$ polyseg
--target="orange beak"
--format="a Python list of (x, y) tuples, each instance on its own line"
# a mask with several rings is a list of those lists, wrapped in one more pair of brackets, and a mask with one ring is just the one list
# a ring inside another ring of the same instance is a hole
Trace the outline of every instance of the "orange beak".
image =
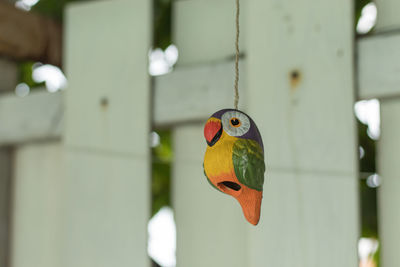
[(243, 213), (247, 221), (253, 225), (257, 225), (259, 221), (260, 217), (260, 211), (262, 199), (262, 191), (258, 191), (247, 187), (247, 186), (236, 183), (236, 182), (225, 181), (217, 184), (218, 188), (223, 192), (236, 198), (242, 208)]
[(240, 204), (245, 217), (250, 224), (256, 225), (258, 224), (260, 217), (260, 211), (262, 199), (262, 191), (259, 191), (245, 187), (244, 187), (242, 193), (237, 197), (236, 198)]

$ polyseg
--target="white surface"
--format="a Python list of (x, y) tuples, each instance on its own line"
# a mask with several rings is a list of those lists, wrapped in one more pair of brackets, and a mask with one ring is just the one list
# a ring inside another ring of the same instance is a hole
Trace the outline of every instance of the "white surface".
[(30, 87), (25, 83), (20, 83), (16, 86), (15, 90), (15, 94), (20, 97), (24, 97), (28, 95), (30, 91)]
[(31, 7), (35, 5), (40, 0), (18, 0), (14, 2), (16, 7), (26, 11), (28, 11), (32, 8)]
[(122, 266), (148, 266), (147, 245), (147, 225), (150, 207), (149, 184), (149, 161), (146, 157), (138, 158), (115, 154), (86, 152), (67, 148), (66, 159), (67, 175), (68, 179), (64, 182), (63, 188), (64, 196), (62, 209), (64, 213), (62, 233), (62, 266), (67, 267), (71, 266), (80, 267), (94, 266), (99, 267)]
[(11, 193), (12, 170), (13, 168), (12, 163), (13, 157), (12, 153), (12, 149), (8, 148), (0, 148), (0, 266), (5, 266), (9, 260), (9, 243), (11, 236), (10, 230), (11, 228), (10, 218), (11, 216)]
[(171, 71), (172, 71), (174, 64), (177, 62), (179, 54), (177, 47), (175, 45), (171, 44), (163, 51), (163, 50), (159, 48), (153, 49), (149, 52), (149, 74), (153, 76), (157, 76), (166, 74)]
[(377, 0), (376, 2), (378, 13), (376, 31), (381, 32), (394, 30), (393, 34), (383, 34), (360, 40), (358, 44), (359, 56), (359, 71), (360, 97), (365, 98), (377, 97), (386, 99), (381, 103), (381, 122), (382, 128), (381, 138), (378, 144), (378, 174), (382, 181), (370, 179), (371, 185), (374, 185), (377, 181), (382, 183), (378, 190), (379, 233), (382, 246), (381, 255), (381, 265), (385, 267), (397, 266), (399, 261), (399, 247), (400, 233), (399, 229), (400, 221), (399, 205), (400, 201), (399, 195), (400, 187), (400, 168), (398, 161), (400, 146), (399, 138), (400, 134), (399, 122), (400, 112), (400, 105), (398, 98), (392, 99), (391, 98), (400, 96), (399, 83), (400, 85), (400, 73), (399, 56), (400, 36), (397, 32), (400, 28), (400, 19), (399, 15), (400, 7), (400, 2), (396, 0)]
[(65, 76), (61, 69), (55, 66), (47, 64), (44, 65), (36, 63), (33, 69), (32, 78), (35, 82), (40, 83), (45, 82), (46, 89), (50, 92), (55, 92), (59, 90), (64, 89), (67, 87), (67, 81)]
[[(154, 119), (156, 125), (172, 124), (181, 122), (206, 119), (216, 111), (223, 108), (233, 108), (233, 82), (234, 62), (231, 60), (215, 63), (201, 64), (197, 66), (187, 67), (178, 67), (171, 73), (164, 76), (160, 76), (155, 79), (155, 90)], [(246, 100), (246, 76), (245, 63), (240, 63), (241, 73), (239, 84), (240, 88), (240, 103), (239, 107), (243, 107)]]
[(12, 238), (11, 257), (12, 267), (53, 267), (60, 266), (60, 229), (62, 222), (62, 215), (63, 211), (60, 207), (60, 195), (63, 190), (64, 170), (63, 162), (64, 158), (62, 145), (58, 142), (53, 142), (49, 143), (42, 143), (23, 145), (17, 148), (15, 153), (13, 189), (13, 199)]
[[(217, 110), (233, 106), (233, 72), (234, 64), (232, 60), (211, 63), (190, 67), (177, 67), (171, 74), (155, 77), (155, 89), (154, 122), (156, 126), (162, 126), (176, 124), (184, 122), (204, 120)], [(52, 94), (42, 91), (31, 92), (24, 98), (17, 97), (13, 92), (0, 97), (0, 144), (21, 143), (39, 139), (58, 138), (63, 135), (64, 123), (64, 110), (63, 105), (65, 93), (56, 93)], [(95, 132), (93, 121), (88, 118), (86, 124), (77, 124), (74, 120), (81, 121), (81, 117), (90, 116), (80, 108), (74, 107), (75, 111), (71, 111), (71, 125), (84, 127), (83, 129), (71, 131), (74, 137), (87, 140), (90, 136), (93, 140), (89, 143), (92, 148), (109, 147), (114, 144), (119, 150), (123, 144), (115, 140), (110, 140), (112, 131), (102, 133), (103, 127), (100, 132)], [(117, 117), (115, 121), (109, 121), (108, 109), (103, 109), (100, 105), (100, 99), (95, 104), (92, 96), (89, 92), (87, 95), (89, 104), (98, 105), (92, 112), (101, 110), (100, 114), (94, 113), (97, 120), (97, 115), (103, 119), (102, 127), (122, 125), (122, 117)], [(239, 83), (240, 87), (240, 100), (239, 107), (244, 108), (246, 101), (246, 65), (244, 59), (240, 65), (241, 71)], [(147, 114), (147, 110), (143, 112), (136, 113), (128, 120), (134, 122), (145, 118), (142, 114)], [(122, 107), (109, 102), (110, 109), (118, 109), (119, 113), (123, 113)], [(76, 91), (77, 100), (72, 100), (86, 107), (80, 95)], [(109, 144), (94, 144), (95, 140), (106, 140)], [(140, 127), (132, 126), (132, 131), (137, 129), (140, 135), (144, 134)], [(66, 93), (72, 90), (78, 90), (70, 87)], [(73, 145), (80, 143), (71, 141)], [(77, 134), (82, 131), (82, 136)], [(141, 107), (144, 108), (144, 100)], [(90, 146), (85, 143), (85, 147)]]
[[(378, 171), (381, 184), (378, 190), (379, 233), (382, 246), (381, 255), (381, 265), (385, 267), (397, 266), (399, 261), (399, 247), (400, 233), (399, 229), (400, 221), (399, 205), (400, 201), (399, 195), (400, 187), (400, 168), (397, 160), (399, 156), (400, 146), (399, 138), (400, 134), (399, 122), (400, 112), (400, 104), (397, 98), (392, 100), (391, 98), (400, 96), (399, 83), (400, 85), (400, 72), (399, 57), (400, 35), (395, 32), (388, 34), (377, 35), (370, 38), (361, 39), (358, 44), (359, 56), (359, 70), (360, 98), (369, 98), (376, 97), (385, 99), (381, 104), (381, 122), (382, 128), (381, 138), (378, 144)], [(396, 31), (400, 29), (400, 19), (399, 15), (400, 7), (400, 2), (396, 0), (375, 0), (378, 11), (376, 32)], [(373, 179), (368, 178), (372, 185), (376, 184)]]
[(377, 173), (373, 174), (367, 177), (366, 183), (368, 186), (372, 188), (376, 188), (380, 186), (382, 182), (382, 181), (381, 177), (377, 174), (375, 174)]
[(24, 97), (17, 97), (14, 92), (8, 93), (0, 96), (0, 144), (14, 144), (37, 140), (41, 140), (59, 138), (61, 134), (63, 126), (63, 116), (64, 108), (62, 102), (62, 93), (50, 93), (44, 90), (37, 90)]
[(359, 242), (358, 243), (358, 249), (359, 257), (361, 261), (366, 261), (376, 253), (378, 249), (379, 245), (379, 241), (373, 238), (360, 238)]
[[(249, 20), (248, 35), (248, 46), (247, 75), (248, 111), (258, 125), (264, 139), (268, 164), (271, 169), (301, 170), (351, 174), (356, 174), (356, 137), (353, 111), (354, 95), (353, 81), (352, 12), (351, 4), (347, 1), (336, 1), (334, 5), (329, 0), (319, 1), (303, 0), (292, 3), (258, 0), (251, 0), (249, 4), (249, 12), (253, 14)], [(301, 77), (297, 87), (291, 88), (290, 73), (297, 69)], [(264, 24), (263, 32), (258, 28)]]
[[(250, 0), (248, 6), (250, 16), (246, 30), (248, 39), (247, 54), (248, 112), (256, 122), (263, 137), (266, 154), (267, 173), (260, 225), (252, 230), (249, 245), (249, 266), (277, 266), (332, 267), (337, 266), (350, 267), (357, 266), (358, 218), (358, 183), (356, 131), (353, 109), (354, 99), (353, 76), (353, 4), (347, 0), (333, 1), (326, 0), (318, 1), (308, 0), (294, 1)], [(296, 71), (301, 75), (297, 83), (291, 81), (291, 72)]]
[(246, 266), (258, 267), (269, 266), (290, 267), (297, 266), (307, 267), (336, 266), (357, 267), (357, 253), (358, 225), (354, 221), (358, 210), (357, 199), (358, 181), (351, 176), (334, 175), (319, 173), (312, 173), (278, 172), (270, 171), (267, 175), (264, 187), (264, 195), (261, 213), (260, 225), (250, 229), (249, 256), (249, 262)]
[(400, 1), (396, 0), (375, 0), (376, 6), (377, 4), (378, 13), (376, 30), (379, 31), (385, 31), (397, 29), (400, 29), (400, 17), (398, 13), (400, 9)]
[[(150, 79), (148, 73), (148, 52), (150, 47), (151, 25), (151, 3), (147, 0), (134, 1), (124, 0), (117, 1), (104, 1), (80, 3), (70, 6), (65, 14), (67, 18), (65, 35), (66, 63), (66, 73), (68, 81), (66, 100), (70, 107), (66, 111), (66, 145), (105, 151), (138, 154), (147, 149), (148, 144), (147, 140), (149, 131)], [(108, 104), (102, 105), (105, 100)]]
[[(180, 52), (179, 56), (178, 65), (188, 65), (216, 61), (233, 57), (235, 49), (234, 43), (235, 37), (235, 1), (229, 0), (190, 0), (186, 1), (173, 1), (173, 12), (174, 16), (173, 23), (173, 41), (177, 46)], [(241, 26), (243, 30), (247, 23), (247, 1), (241, 1), (241, 14), (240, 18)], [(242, 30), (240, 40), (241, 53), (246, 51), (246, 31)]]
[(367, 132), (368, 136), (375, 140), (379, 139), (380, 133), (380, 119), (381, 121), (380, 114), (380, 104), (379, 100), (375, 99), (370, 99), (372, 100), (363, 100), (356, 102), (354, 107), (355, 113), (358, 119), (363, 123), (369, 126)]
[(400, 35), (396, 34), (391, 35), (379, 35), (361, 39), (357, 42), (358, 54), (358, 69), (359, 99), (365, 99), (374, 98), (391, 97), (400, 95), (400, 50), (398, 49), (400, 45)]
[(382, 103), (381, 107), (382, 121), (382, 129), (381, 138), (378, 147), (378, 172), (382, 180), (382, 184), (378, 190), (379, 231), (382, 247), (381, 254), (382, 266), (387, 267), (397, 266), (399, 262), (400, 218), (399, 205), (400, 207), (400, 165), (398, 161), (400, 148), (400, 103), (397, 101), (387, 101)]
[(150, 208), (150, 160), (149, 156), (150, 110), (150, 79), (148, 73), (148, 52), (150, 47), (151, 29), (151, 2), (147, 0), (134, 1), (118, 0), (114, 1), (95, 1), (83, 3), (76, 3), (68, 7), (66, 13), (66, 72), (69, 86), (66, 91), (66, 111), (65, 140), (67, 176), (64, 187), (63, 209), (65, 213), (63, 224), (62, 267), (72, 267), (149, 266), (149, 259), (147, 253), (147, 226)]
[(369, 32), (376, 24), (377, 16), (377, 10), (376, 5), (373, 1), (363, 7), (359, 21), (358, 21), (356, 29), (358, 34), (365, 34)]
[(248, 223), (244, 217), (240, 206), (235, 199), (218, 191), (210, 186), (203, 173), (202, 163), (206, 145), (203, 135), (203, 124), (198, 124), (189, 125), (176, 127), (173, 135), (174, 153), (173, 178), (172, 182), (173, 202), (177, 227), (177, 267), (184, 267), (224, 266), (237, 267), (248, 266), (247, 241), (247, 233)]
[(176, 263), (176, 227), (174, 219), (174, 215), (173, 210), (169, 207), (163, 207), (153, 216), (149, 222), (148, 227), (149, 240), (148, 243), (148, 250), (149, 256), (161, 266), (166, 267), (175, 267)]

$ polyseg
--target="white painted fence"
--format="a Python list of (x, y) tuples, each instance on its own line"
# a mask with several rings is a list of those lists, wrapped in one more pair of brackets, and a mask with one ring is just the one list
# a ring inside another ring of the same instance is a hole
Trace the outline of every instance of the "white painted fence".
[[(361, 69), (363, 62), (371, 67), (364, 67), (367, 71), (360, 74), (360, 80), (365, 82), (359, 85), (376, 92), (371, 95), (381, 99), (381, 136), (378, 147), (378, 171), (382, 178), (383, 182), (378, 191), (379, 231), (382, 248), (381, 253), (382, 266), (387, 267), (398, 266), (399, 262), (400, 222), (400, 214), (399, 210), (400, 204), (400, 170), (398, 162), (400, 155), (400, 87), (399, 72), (400, 64), (398, 47), (400, 47), (400, 18), (398, 15), (400, 11), (400, 5), (399, 1), (393, 0), (377, 0), (378, 16), (376, 34), (360, 42), (359, 46), (359, 50), (364, 51), (365, 55), (361, 54), (359, 65)], [(371, 85), (367, 87), (367, 81), (371, 81)], [(361, 92), (365, 89), (360, 86), (360, 90)]]
[[(19, 144), (16, 150), (12, 248), (11, 267), (99, 266), (149, 266), (146, 245), (146, 232), (150, 209), (150, 169), (148, 135), (150, 130), (149, 105), (150, 80), (147, 70), (147, 55), (150, 44), (151, 6), (149, 1), (127, 1), (121, 0), (80, 3), (70, 6), (66, 12), (65, 41), (65, 58), (69, 87), (65, 94), (32, 93), (28, 98), (3, 97), (0, 102), (1, 143)], [(44, 143), (22, 144), (40, 139)], [(57, 139), (53, 143), (48, 143), (49, 138)]]
[[(245, 81), (241, 88), (243, 108), (255, 119), (264, 138), (267, 162), (267, 171), (261, 221), (256, 228), (248, 226), (235, 202), (210, 190), (201, 175), (201, 160), (205, 145), (202, 139), (202, 124), (175, 127), (174, 200), (178, 233), (177, 266), (357, 266), (358, 211), (355, 123), (353, 113), (353, 64), (351, 3), (343, 1), (332, 4), (328, 1), (301, 1), (286, 3), (267, 1), (248, 1), (241, 4), (249, 13), (242, 18), (246, 37), (243, 50), (246, 54)], [(175, 2), (175, 40), (184, 62), (180, 66), (188, 64), (201, 64), (204, 58), (213, 62), (233, 55), (232, 39), (232, 31), (224, 32), (226, 21), (212, 16), (201, 30), (195, 27), (190, 31), (192, 25), (200, 25), (205, 18), (197, 15), (199, 10), (211, 15), (215, 7), (233, 23), (232, 1), (192, 1)], [(193, 46), (197, 42), (201, 43), (210, 40), (230, 53), (222, 56), (206, 45)], [(291, 72), (298, 72), (300, 81), (291, 81)], [(205, 108), (213, 99), (204, 97)], [(232, 92), (226, 91), (226, 99), (231, 101)], [(184, 83), (191, 78), (181, 78)], [(210, 115), (215, 109), (209, 109)], [(184, 23), (190, 18), (191, 23)]]
[(60, 266), (60, 257), (62, 252), (61, 245), (61, 228), (64, 219), (63, 217), (64, 211), (61, 204), (61, 196), (64, 191), (64, 182), (66, 177), (64, 174), (64, 155), (62, 145), (57, 141), (52, 142), (36, 143), (20, 145), (16, 150), (15, 155), (13, 183), (13, 195), (12, 228), (11, 266)]
[(353, 79), (353, 10), (351, 1), (308, 0), (294, 1), (250, 0), (247, 33), (248, 110), (258, 124), (263, 135), (269, 173), (266, 180), (261, 222), (259, 228), (252, 229), (249, 245), (249, 260), (252, 266), (316, 266), (357, 266), (357, 240), (359, 232), (358, 203), (358, 178), (355, 119), (353, 113), (354, 96)]
[[(296, 1), (250, 0), (242, 2), (242, 49), (246, 62), (241, 67), (241, 107), (255, 119), (265, 140), (267, 171), (261, 221), (257, 228), (248, 225), (235, 201), (211, 189), (203, 176), (202, 159), (205, 147), (202, 135), (203, 120), (217, 109), (231, 106), (233, 81), (233, 0), (174, 1), (174, 41), (180, 50), (180, 62), (173, 73), (155, 79), (154, 120), (156, 125), (173, 127), (174, 136), (173, 197), (178, 234), (177, 266), (211, 266), (357, 266), (357, 241), (359, 233), (357, 148), (354, 115), (353, 28), (352, 3), (348, 1)], [(39, 92), (23, 99), (8, 96), (0, 98), (0, 144), (17, 144), (15, 202), (12, 266), (148, 266), (146, 250), (146, 227), (150, 206), (148, 133), (150, 129), (150, 85), (147, 73), (147, 56), (150, 34), (150, 2), (119, 0), (75, 4), (66, 12), (66, 58), (69, 87), (65, 93), (51, 95)], [(397, 211), (400, 187), (397, 165), (399, 100), (384, 100), (382, 106), (382, 139), (380, 143), (380, 172), (384, 180), (380, 195), (380, 219), (384, 267), (396, 266), (400, 218)], [(360, 98), (380, 97), (384, 99), (397, 94), (396, 57), (397, 35), (379, 35), (357, 42), (360, 92)], [(378, 24), (378, 32), (398, 28), (400, 22), (391, 10), (398, 10), (396, 0), (382, 1), (377, 4), (384, 14)], [(62, 142), (27, 144), (33, 141), (61, 138)], [(13, 121), (3, 114), (17, 114)], [(32, 122), (32, 116), (39, 117), (38, 124)]]

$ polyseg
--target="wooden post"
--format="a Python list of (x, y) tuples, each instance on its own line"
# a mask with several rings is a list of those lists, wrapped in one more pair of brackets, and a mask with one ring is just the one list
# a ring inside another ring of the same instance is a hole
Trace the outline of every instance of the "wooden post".
[(248, 91), (248, 111), (256, 121), (264, 139), (267, 163), (267, 172), (260, 225), (251, 230), (249, 253), (250, 266), (278, 266), (282, 267), (303, 266), (311, 267), (328, 266), (357, 266), (357, 241), (359, 233), (358, 206), (358, 182), (356, 132), (353, 110), (354, 98), (353, 78), (353, 10), (351, 1), (307, 0), (294, 1), (248, 0), (249, 19), (247, 31), (247, 77), (248, 87), (242, 89)]
[(382, 178), (383, 182), (378, 191), (379, 223), (379, 231), (381, 246), (381, 259), (383, 267), (389, 267), (398, 265), (398, 257), (400, 242), (400, 211), (399, 213), (400, 198), (399, 194), (400, 190), (400, 167), (397, 161), (400, 149), (400, 128), (399, 124), (400, 120), (400, 102), (397, 98), (396, 100), (386, 100), (381, 102), (381, 127), (382, 125), (381, 135), (378, 147), (378, 171)]
[(13, 93), (2, 94), (0, 98), (0, 145), (17, 145), (21, 143), (36, 141), (45, 141), (49, 139), (60, 139), (64, 128), (64, 112), (62, 92), (50, 93), (43, 88), (42, 90), (36, 90), (32, 92), (26, 97), (20, 98)]
[(10, 238), (11, 204), (11, 184), (12, 156), (11, 149), (2, 147), (0, 149), (0, 266), (9, 266)]
[(13, 181), (13, 205), (11, 261), (11, 266), (16, 267), (43, 266), (41, 267), (60, 267), (60, 230), (63, 223), (62, 216), (63, 212), (60, 195), (63, 191), (64, 170), (63, 147), (59, 141), (54, 142), (35, 143), (18, 146), (15, 150), (15, 159)]
[[(399, 137), (400, 131), (400, 103), (398, 90), (400, 83), (398, 80), (398, 72), (388, 72), (379, 68), (380, 75), (387, 75), (385, 80), (384, 87), (389, 88), (387, 91), (391, 92), (390, 97), (383, 98), (381, 101), (381, 136), (378, 145), (378, 172), (382, 179), (382, 184), (379, 188), (378, 194), (379, 220), (379, 232), (382, 249), (381, 250), (381, 259), (383, 267), (397, 266), (399, 262), (398, 258), (400, 242), (400, 215), (399, 211), (400, 201), (400, 168), (398, 162), (400, 147)], [(398, 30), (400, 29), (400, 17), (397, 15), (400, 11), (400, 5), (399, 1), (394, 0), (376, 1), (378, 11), (377, 26), (377, 33), (391, 31), (387, 34), (387, 38), (382, 38), (381, 42), (387, 42), (385, 46), (380, 46), (380, 54), (390, 51), (395, 51), (394, 47), (398, 47), (400, 42)], [(379, 61), (371, 62), (371, 65), (379, 64), (383, 65), (394, 66), (399, 63), (392, 55), (391, 57), (382, 57)], [(375, 46), (375, 52), (377, 47)]]
[(150, 47), (151, 29), (151, 1), (145, 0), (134, 1), (118, 0), (116, 1), (98, 1), (72, 4), (66, 11), (66, 72), (69, 84), (66, 94), (66, 122), (64, 139), (66, 158), (66, 176), (62, 193), (63, 199), (62, 255), (61, 260), (63, 267), (110, 266), (149, 266), (147, 251), (147, 226), (150, 210), (150, 159), (148, 138), (150, 129), (150, 79), (148, 73), (148, 52)]
[(376, 30), (378, 32), (384, 32), (394, 30), (398, 30), (400, 26), (400, 19), (398, 15), (398, 13), (400, 9), (400, 2), (395, 0), (376, 0), (375, 3), (376, 3), (378, 12)]
[[(216, 1), (208, 0), (189, 0), (187, 1), (176, 1), (173, 6), (174, 10), (173, 14), (174, 16), (174, 41), (179, 49), (179, 60), (178, 65), (190, 65), (202, 63), (207, 63), (234, 58), (235, 21), (235, 4), (230, 0), (220, 0)], [(247, 22), (247, 6), (246, 1), (241, 1), (241, 17), (240, 19), (243, 29)], [(242, 54), (246, 51), (246, 37), (247, 33), (244, 30), (241, 34), (240, 45)]]
[[(173, 204), (177, 228), (177, 266), (207, 267), (227, 266), (238, 267), (247, 266), (247, 222), (242, 214), (241, 208), (235, 199), (219, 192), (210, 186), (203, 174), (202, 164), (205, 151), (207, 145), (203, 136), (204, 123), (207, 118), (219, 109), (233, 107), (233, 62), (228, 60), (234, 56), (234, 2), (230, 0), (215, 1), (211, 0), (203, 1), (174, 1), (174, 41), (179, 49), (180, 56), (178, 64), (182, 72), (180, 76), (172, 74), (176, 79), (174, 84), (182, 90), (197, 95), (190, 99), (196, 99), (195, 103), (179, 104), (180, 107), (188, 106), (188, 112), (180, 112), (177, 118), (187, 115), (201, 121), (200, 123), (187, 124), (175, 126), (173, 143), (174, 147), (173, 180)], [(222, 62), (226, 60), (226, 68), (215, 67), (211, 66), (190, 75), (190, 68), (186, 68), (189, 75), (183, 75), (185, 66), (196, 64), (218, 62)], [(245, 2), (242, 7), (245, 11)]]

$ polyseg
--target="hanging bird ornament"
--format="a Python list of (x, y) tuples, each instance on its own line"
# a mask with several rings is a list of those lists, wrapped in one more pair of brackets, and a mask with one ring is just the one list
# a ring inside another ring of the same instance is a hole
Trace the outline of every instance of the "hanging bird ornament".
[(253, 120), (246, 114), (238, 109), (238, 105), (239, 95), (238, 91), (239, 69), (239, 0), (236, 0), (236, 37), (235, 46), (236, 50), (235, 65), (235, 77), (234, 88), (235, 92), (234, 105), (235, 109), (223, 109), (214, 113), (207, 121), (204, 128), (204, 134), (207, 144), (203, 166), (205, 175), (210, 184), (216, 189), (233, 197), (240, 203), (244, 215), (248, 222), (254, 225), (258, 224), (260, 217), (260, 212), (263, 193), (264, 176), (265, 168), (263, 142), (259, 131)]
[(241, 206), (245, 217), (251, 224), (255, 225), (259, 222), (265, 170), (264, 154), (262, 138), (254, 121), (245, 113), (235, 109), (223, 109), (213, 114), (206, 123), (204, 130), (204, 134), (207, 144), (204, 160), (204, 172), (210, 184), (218, 190), (232, 196), (237, 199)]

